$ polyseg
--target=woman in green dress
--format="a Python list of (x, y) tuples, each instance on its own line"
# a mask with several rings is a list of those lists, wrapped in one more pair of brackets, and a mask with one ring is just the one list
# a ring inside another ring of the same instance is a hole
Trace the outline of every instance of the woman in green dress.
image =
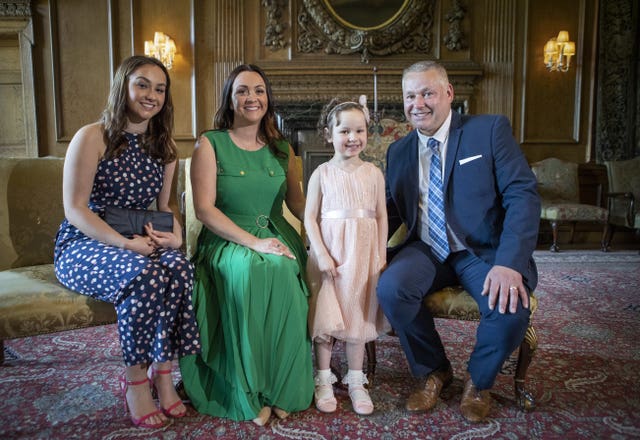
[(193, 261), (196, 269), (193, 301), (201, 333), (202, 353), (181, 358), (180, 365), (185, 389), (196, 409), (202, 413), (238, 420), (251, 420), (261, 426), (267, 423), (272, 411), (280, 418), (309, 407), (313, 396), (311, 348), (307, 327), (308, 292), (303, 279), (306, 251), (299, 235), (282, 215), (283, 199), (296, 218), (303, 219), (305, 199), (299, 184), (300, 178), (293, 151), (276, 126), (271, 87), (263, 71), (255, 65), (240, 65), (226, 79), (215, 121), (216, 129), (203, 133), (195, 146), (191, 166), (191, 178), (196, 216), (203, 224)]

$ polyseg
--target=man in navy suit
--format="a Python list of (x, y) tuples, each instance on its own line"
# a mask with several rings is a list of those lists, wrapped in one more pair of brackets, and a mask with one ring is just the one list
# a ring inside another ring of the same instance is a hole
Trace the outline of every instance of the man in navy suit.
[[(462, 285), (478, 304), (481, 314), (474, 348), (467, 365), (461, 411), (466, 420), (478, 422), (487, 418), (491, 404), (489, 392), (504, 361), (522, 343), (529, 320), (529, 295), (537, 285), (537, 270), (532, 257), (536, 244), (540, 214), (540, 204), (535, 177), (515, 139), (507, 117), (496, 115), (463, 116), (450, 108), (455, 94), (444, 67), (432, 61), (415, 63), (403, 72), (402, 85), (405, 116), (416, 130), (390, 145), (387, 154), (386, 192), (390, 234), (404, 223), (407, 228), (406, 238), (401, 244), (389, 250), (389, 262), (379, 281), (377, 291), (380, 304), (399, 337), (413, 375), (425, 379), (425, 383), (409, 397), (406, 406), (409, 411), (427, 411), (435, 406), (441, 389), (452, 382), (453, 372), (432, 317), (422, 304), (424, 297), (448, 285)], [(430, 183), (435, 171), (434, 185)]]

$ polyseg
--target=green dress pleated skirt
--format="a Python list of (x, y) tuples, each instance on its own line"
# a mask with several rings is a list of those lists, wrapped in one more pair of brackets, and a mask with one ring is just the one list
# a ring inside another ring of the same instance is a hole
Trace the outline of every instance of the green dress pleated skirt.
[[(219, 237), (204, 226), (199, 236), (197, 249), (193, 259), (196, 268), (193, 300), (202, 343), (202, 354), (181, 357), (180, 368), (185, 389), (197, 412), (238, 420), (252, 420), (263, 406), (273, 406), (291, 412), (307, 409), (311, 404), (314, 389), (310, 339), (307, 330), (308, 292), (303, 278), (306, 252), (300, 236), (282, 216), (282, 204), (286, 191), (287, 157), (276, 158), (266, 146), (257, 151), (245, 151), (234, 145), (226, 131), (210, 131), (205, 134), (214, 147), (217, 163), (217, 185), (216, 206), (240, 227), (260, 238), (277, 237), (286, 244), (296, 256), (296, 260), (271, 254), (263, 254)], [(288, 156), (288, 145), (283, 141), (278, 147)]]

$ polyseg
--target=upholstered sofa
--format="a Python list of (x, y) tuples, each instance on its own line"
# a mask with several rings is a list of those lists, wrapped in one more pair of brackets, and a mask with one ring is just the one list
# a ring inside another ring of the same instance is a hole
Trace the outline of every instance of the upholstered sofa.
[[(4, 340), (113, 323), (117, 320), (113, 305), (78, 294), (63, 287), (55, 278), (53, 267), (53, 252), (55, 235), (64, 215), (62, 201), (62, 174), (64, 158), (54, 157), (37, 158), (0, 158), (0, 365), (4, 360)], [(173, 194), (181, 194), (184, 189), (184, 164), (182, 160), (175, 180)], [(177, 204), (177, 198), (173, 197), (172, 203)]]

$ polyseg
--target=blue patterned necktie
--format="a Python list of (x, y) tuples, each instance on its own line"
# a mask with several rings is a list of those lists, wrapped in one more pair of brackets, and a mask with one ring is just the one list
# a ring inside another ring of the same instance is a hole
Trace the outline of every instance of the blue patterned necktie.
[(446, 231), (446, 227), (444, 211), (443, 189), (441, 160), (439, 154), (439, 141), (431, 137), (426, 144), (432, 153), (429, 175), (428, 210), (429, 236), (431, 240), (432, 252), (440, 262), (444, 262), (450, 252)]

